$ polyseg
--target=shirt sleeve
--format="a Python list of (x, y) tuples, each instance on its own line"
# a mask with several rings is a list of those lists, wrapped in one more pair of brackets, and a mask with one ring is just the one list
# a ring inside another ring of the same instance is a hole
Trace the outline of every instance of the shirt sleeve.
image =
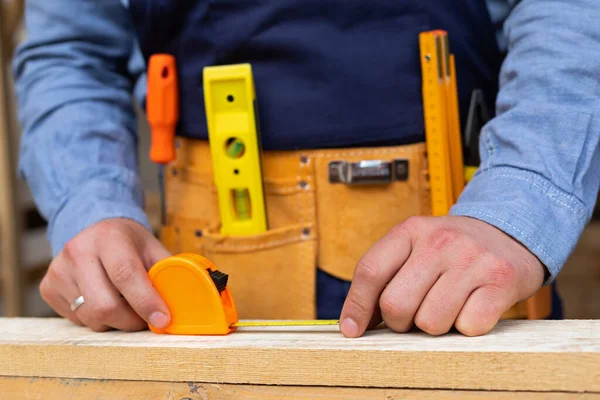
[(530, 0), (519, 2), (508, 17), (504, 27), (508, 45), (507, 58), (502, 66), (496, 116), (483, 128), (480, 141), (481, 166), (449, 213), (476, 218), (492, 224), (518, 240), (540, 259), (549, 272), (546, 284), (554, 280), (577, 243), (593, 212), (600, 182), (600, 28), (600, 10), (596, 0)]
[(54, 256), (60, 251), (66, 242), (83, 229), (100, 220), (118, 217), (133, 219), (150, 229), (148, 219), (143, 210), (143, 192), (137, 168), (136, 118), (132, 101), (132, 94), (136, 80), (141, 75), (142, 67), (136, 57), (136, 41), (127, 10), (119, 0), (27, 0), (25, 14), (26, 39), (16, 50), (13, 67), (21, 126), (23, 130), (19, 164), (21, 175), (26, 179), (38, 208), (49, 224), (48, 235)]

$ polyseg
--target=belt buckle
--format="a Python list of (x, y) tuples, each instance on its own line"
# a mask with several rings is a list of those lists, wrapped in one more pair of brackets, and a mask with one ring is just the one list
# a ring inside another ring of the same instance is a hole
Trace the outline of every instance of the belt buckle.
[(364, 160), (356, 162), (350, 162), (339, 160), (330, 162), (328, 170), (330, 183), (340, 183), (348, 185), (357, 185), (388, 184), (394, 181), (408, 180), (408, 159), (396, 159), (392, 161), (376, 160)]

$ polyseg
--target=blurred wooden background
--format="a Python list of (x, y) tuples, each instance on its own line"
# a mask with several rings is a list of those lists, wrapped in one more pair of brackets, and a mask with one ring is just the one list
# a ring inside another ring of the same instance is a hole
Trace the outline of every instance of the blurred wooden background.
[(600, 218), (596, 217), (583, 234), (576, 249), (557, 278), (557, 287), (564, 300), (565, 317), (571, 319), (600, 319)]

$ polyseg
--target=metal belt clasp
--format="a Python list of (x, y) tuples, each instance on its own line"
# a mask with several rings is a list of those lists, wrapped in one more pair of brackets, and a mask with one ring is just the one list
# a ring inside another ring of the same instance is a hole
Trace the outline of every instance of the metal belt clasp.
[(351, 163), (346, 161), (333, 161), (329, 163), (329, 179), (330, 183), (341, 183), (349, 185), (368, 184), (386, 184), (396, 180), (408, 180), (408, 159), (398, 159), (393, 161), (371, 160), (365, 160)]

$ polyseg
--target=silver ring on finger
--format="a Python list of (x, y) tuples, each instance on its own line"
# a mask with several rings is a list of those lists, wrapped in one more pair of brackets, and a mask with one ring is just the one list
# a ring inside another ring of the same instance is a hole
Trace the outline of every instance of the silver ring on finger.
[(73, 312), (79, 307), (83, 304), (84, 304), (84, 300), (83, 296), (80, 296), (77, 298), (71, 303), (70, 308)]

